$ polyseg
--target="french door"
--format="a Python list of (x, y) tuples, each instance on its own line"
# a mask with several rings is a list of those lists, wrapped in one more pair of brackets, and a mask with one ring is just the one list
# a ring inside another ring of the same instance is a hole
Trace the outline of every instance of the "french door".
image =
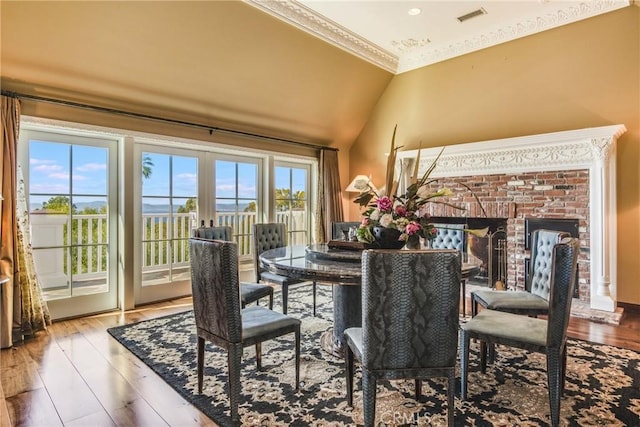
[(139, 166), (140, 194), (137, 198), (136, 225), (137, 247), (135, 251), (139, 256), (136, 270), (140, 273), (134, 291), (136, 305), (191, 294), (188, 239), (192, 234), (192, 230), (199, 226), (199, 175), (204, 153), (192, 150), (183, 150), (165, 147), (137, 145), (135, 155)]
[(44, 131), (21, 129), (19, 148), (19, 158), (25, 184), (25, 196), (29, 207), (34, 264), (40, 281), (43, 293), (53, 319), (58, 319), (105, 311), (117, 308), (117, 282), (116, 275), (117, 243), (117, 140), (91, 136), (80, 136)]

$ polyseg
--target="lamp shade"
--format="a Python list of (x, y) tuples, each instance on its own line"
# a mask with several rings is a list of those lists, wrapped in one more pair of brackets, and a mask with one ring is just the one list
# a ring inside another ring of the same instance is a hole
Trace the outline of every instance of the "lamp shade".
[(364, 175), (357, 175), (347, 187), (345, 190), (347, 192), (356, 192), (360, 193), (368, 189), (370, 184), (372, 187), (371, 181), (369, 177)]

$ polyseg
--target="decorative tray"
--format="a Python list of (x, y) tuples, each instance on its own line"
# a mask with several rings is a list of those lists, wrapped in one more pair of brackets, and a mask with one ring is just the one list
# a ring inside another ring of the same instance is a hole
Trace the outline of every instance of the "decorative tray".
[(365, 249), (370, 249), (375, 247), (375, 245), (367, 243), (356, 241), (336, 240), (332, 240), (327, 243), (327, 246), (331, 249), (337, 249), (348, 250), (361, 251)]

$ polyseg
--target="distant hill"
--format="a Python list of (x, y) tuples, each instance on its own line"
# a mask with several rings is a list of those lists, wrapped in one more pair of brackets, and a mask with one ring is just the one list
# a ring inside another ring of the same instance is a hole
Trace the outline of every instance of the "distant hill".
[[(165, 205), (147, 204), (146, 203), (142, 205), (143, 213), (165, 213), (169, 211), (169, 205), (163, 204)], [(103, 201), (93, 201), (91, 202), (87, 202), (75, 203), (76, 207), (80, 212), (87, 208), (100, 210), (105, 204)], [(235, 211), (235, 205), (231, 204), (217, 204), (215, 209), (219, 212), (231, 212)], [(30, 206), (31, 211), (42, 209), (42, 203), (32, 203)], [(238, 209), (242, 212), (249, 204), (240, 204)], [(177, 212), (178, 207), (174, 205), (174, 213)]]

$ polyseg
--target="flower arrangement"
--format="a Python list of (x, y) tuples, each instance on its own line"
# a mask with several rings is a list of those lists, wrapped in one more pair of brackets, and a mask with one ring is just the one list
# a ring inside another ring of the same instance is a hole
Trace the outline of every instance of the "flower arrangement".
[[(361, 191), (354, 201), (362, 207), (362, 222), (357, 231), (358, 240), (365, 243), (372, 243), (376, 240), (373, 231), (374, 227), (381, 227), (399, 230), (398, 240), (405, 242), (413, 238), (417, 239), (421, 237), (427, 240), (432, 240), (436, 236), (437, 231), (430, 222), (429, 203), (443, 204), (462, 211), (466, 208), (447, 202), (445, 198), (454, 194), (449, 188), (442, 188), (433, 192), (430, 185), (438, 180), (430, 180), (429, 176), (435, 168), (442, 151), (438, 155), (434, 161), (423, 175), (418, 179), (419, 153), (414, 166), (413, 172), (410, 178), (410, 184), (404, 194), (397, 195), (398, 182), (395, 178), (395, 170), (396, 154), (398, 149), (395, 145), (396, 125), (392, 136), (390, 153), (387, 161), (386, 180), (385, 187), (379, 190), (369, 182), (361, 187)], [(486, 235), (488, 229), (476, 230), (466, 229), (467, 232), (481, 236)], [(459, 183), (471, 192), (479, 203), (479, 201), (471, 189), (463, 183)]]

